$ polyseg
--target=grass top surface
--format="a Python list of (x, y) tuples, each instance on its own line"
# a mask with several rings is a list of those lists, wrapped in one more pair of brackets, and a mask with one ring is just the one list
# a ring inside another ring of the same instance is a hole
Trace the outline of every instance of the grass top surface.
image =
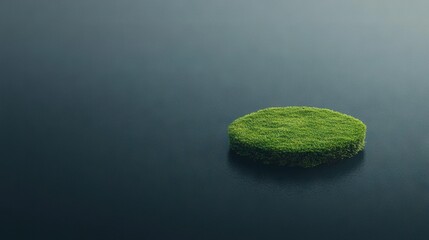
[(266, 108), (239, 118), (230, 124), (228, 131), (231, 141), (239, 144), (244, 147), (254, 148), (264, 151), (270, 151), (290, 153), (309, 153), (326, 152), (335, 149), (346, 148), (352, 144), (358, 143), (360, 145), (357, 150), (362, 150), (366, 132), (366, 127), (363, 122), (351, 116), (327, 109), (310, 107), (273, 107), (271, 108)]

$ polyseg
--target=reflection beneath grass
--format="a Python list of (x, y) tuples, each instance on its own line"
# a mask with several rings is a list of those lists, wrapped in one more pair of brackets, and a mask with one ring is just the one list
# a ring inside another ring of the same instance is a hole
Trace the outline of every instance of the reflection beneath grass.
[(357, 173), (359, 168), (363, 167), (365, 153), (363, 151), (354, 157), (349, 159), (345, 159), (329, 165), (323, 165), (313, 168), (286, 167), (284, 166), (266, 165), (248, 158), (239, 156), (230, 151), (228, 152), (228, 162), (233, 171), (245, 177), (258, 182), (269, 182), (285, 184), (304, 184), (319, 183), (325, 181), (333, 181)]

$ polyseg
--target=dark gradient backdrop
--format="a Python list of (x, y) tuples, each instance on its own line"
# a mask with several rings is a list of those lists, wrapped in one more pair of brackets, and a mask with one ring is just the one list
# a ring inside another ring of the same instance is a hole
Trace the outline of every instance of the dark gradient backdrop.
[[(151, 1), (137, 0), (0, 0), (0, 240), (29, 239), (168, 239), (429, 239), (429, 5), (428, 1), (368, 0), (263, 0), (155, 0)], [(307, 170), (276, 168), (252, 164), (229, 155), (226, 128), (231, 121), (244, 114), (267, 106), (307, 105), (330, 108), (362, 119), (368, 125), (367, 148), (363, 154), (333, 166)]]

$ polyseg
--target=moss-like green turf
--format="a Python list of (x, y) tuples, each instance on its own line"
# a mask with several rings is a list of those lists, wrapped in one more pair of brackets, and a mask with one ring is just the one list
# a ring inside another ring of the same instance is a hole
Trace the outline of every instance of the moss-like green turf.
[(235, 120), (229, 125), (228, 130), (231, 150), (237, 154), (267, 163), (281, 165), (308, 167), (313, 167), (324, 163), (328, 163), (351, 157), (355, 155), (365, 147), (366, 125), (361, 121), (351, 116), (324, 108), (306, 107), (273, 107), (260, 110), (246, 115)]

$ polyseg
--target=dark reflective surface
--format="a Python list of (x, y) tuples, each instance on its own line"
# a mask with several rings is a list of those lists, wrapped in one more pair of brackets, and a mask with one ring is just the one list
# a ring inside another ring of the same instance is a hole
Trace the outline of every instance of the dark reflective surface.
[[(3, 0), (0, 6), (0, 239), (428, 239), (429, 205), (429, 94), (429, 32), (428, 3), (424, 1), (136, 1), (59, 1), (41, 0), (37, 1)], [(357, 117), (368, 125), (367, 146), (363, 154), (335, 165), (308, 170), (276, 168), (241, 161), (229, 155), (226, 128), (235, 118), (264, 107), (302, 105), (331, 108)]]

